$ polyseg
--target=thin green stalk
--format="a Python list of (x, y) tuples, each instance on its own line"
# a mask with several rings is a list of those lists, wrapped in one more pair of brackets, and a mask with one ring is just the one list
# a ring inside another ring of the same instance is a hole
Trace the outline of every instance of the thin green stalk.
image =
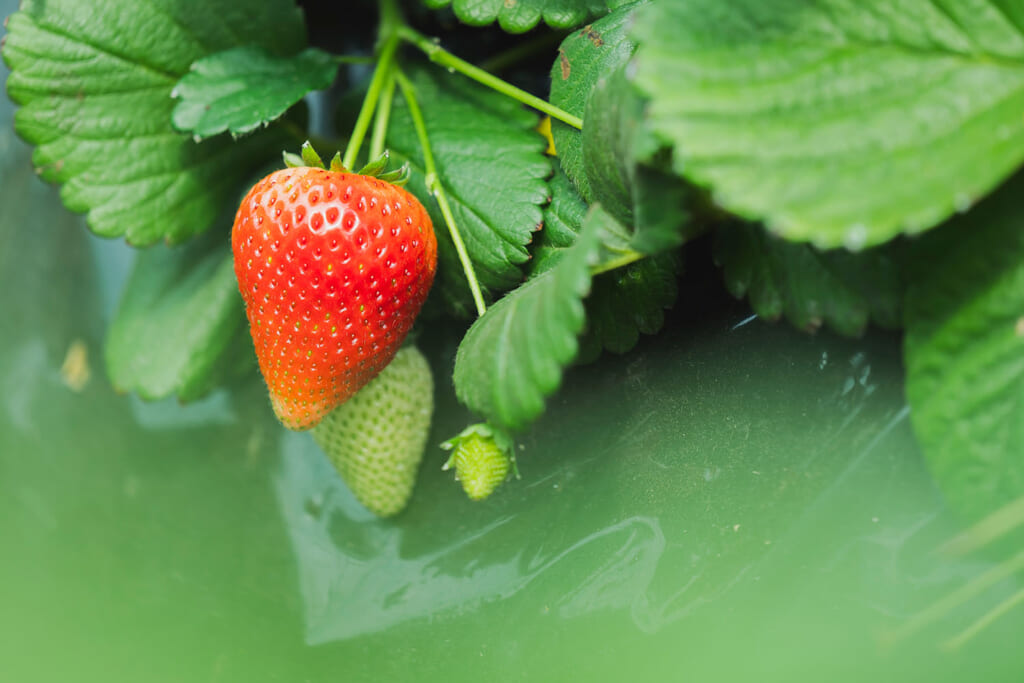
[(487, 310), (474, 268), (457, 227), (443, 187), (439, 179), (423, 116), (412, 84), (400, 69), (395, 69), (395, 78), (405, 98), (424, 155), (425, 181), (428, 189), (437, 201), (457, 252), (471, 291), (478, 315), (482, 316)]
[(399, 35), (422, 51), (430, 60), (448, 69), (456, 71), (485, 86), (542, 112), (577, 129), (582, 129), (582, 120), (540, 98), (524, 91), (444, 50), (438, 43), (420, 34), (411, 28), (403, 25), (398, 30)]
[(911, 618), (885, 639), (889, 642), (895, 642), (906, 638), (937, 621), (956, 608), (1003, 580), (1024, 568), (1024, 550), (1013, 557), (989, 569), (931, 605)]
[(371, 136), (368, 158), (372, 160), (379, 158), (384, 152), (387, 131), (396, 84), (393, 70), (389, 74), (381, 95)]
[(1015, 529), (1024, 525), (1024, 495), (1001, 508), (980, 521), (969, 529), (944, 544), (938, 551), (942, 554), (953, 556), (961, 556), (977, 550), (1009, 534)]
[(401, 20), (395, 0), (386, 0), (381, 3), (381, 18), (380, 37), (382, 41), (378, 62), (346, 148), (342, 162), (346, 168), (352, 169), (356, 163), (361, 145), (364, 139), (383, 89), (393, 70), (395, 54), (399, 45)]
[(594, 276), (620, 268), (631, 264), (644, 258), (646, 255), (642, 253), (631, 250), (616, 257), (600, 263), (594, 266), (590, 269), (591, 275)]
[(1024, 588), (1006, 600), (1001, 603), (974, 622), (966, 629), (956, 636), (946, 641), (942, 646), (948, 650), (957, 650), (986, 628), (1017, 606), (1024, 603)]

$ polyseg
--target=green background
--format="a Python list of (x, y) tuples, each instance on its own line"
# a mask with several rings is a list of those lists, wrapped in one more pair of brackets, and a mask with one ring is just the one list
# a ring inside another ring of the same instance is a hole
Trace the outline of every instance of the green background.
[[(783, 680), (794, 681), (1020, 680), (1024, 667), (1017, 650), (1024, 614), (1012, 612), (953, 653), (940, 645), (1021, 587), (1017, 578), (1004, 581), (906, 639), (892, 636), (911, 616), (999, 561), (998, 551), (950, 559), (933, 551), (962, 528), (932, 483), (910, 431), (896, 337), (875, 333), (858, 342), (748, 320), (738, 306), (694, 322), (684, 303), (665, 332), (628, 354), (571, 371), (543, 417), (521, 441), (521, 478), (483, 504), (469, 503), (441, 467), (446, 455), (429, 448), (411, 508), (395, 521), (378, 521), (360, 508), (306, 434), (288, 434), (275, 421), (256, 377), (189, 406), (116, 395), (103, 376), (102, 339), (134, 255), (122, 242), (97, 240), (32, 173), (28, 150), (12, 133), (10, 104), (0, 106), (0, 680), (9, 681)], [(457, 433), (471, 418), (455, 404), (449, 380), (458, 330), (425, 336), (422, 345), (435, 364), (438, 407), (431, 444)], [(62, 381), (61, 362), (75, 340), (85, 342), (92, 378), (79, 392)], [(702, 291), (682, 291), (681, 301), (700, 299)]]

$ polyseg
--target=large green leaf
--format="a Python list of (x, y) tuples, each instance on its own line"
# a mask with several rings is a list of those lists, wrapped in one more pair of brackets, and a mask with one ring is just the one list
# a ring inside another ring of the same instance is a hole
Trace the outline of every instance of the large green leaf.
[[(549, 199), (545, 178), (550, 172), (550, 162), (543, 156), (544, 140), (535, 130), (536, 115), (522, 108), (518, 103), (461, 77), (436, 69), (415, 71), (412, 78), (426, 123), (429, 138), (437, 163), (439, 180), (445, 190), (457, 224), (475, 268), (479, 282), (488, 298), (517, 286), (522, 280), (522, 265), (530, 258), (526, 246), (542, 222), (542, 205)], [(472, 310), (469, 288), (436, 201), (426, 189), (422, 154), (409, 111), (403, 100), (397, 97), (388, 134), (388, 145), (398, 160), (409, 160), (413, 167), (408, 187), (429, 209), (438, 238), (440, 264), (437, 284), (448, 303), (459, 313)]]
[(324, 89), (330, 86), (339, 66), (331, 55), (315, 48), (309, 48), (291, 57), (274, 56), (259, 48), (246, 46), (214, 54), (196, 61), (171, 92), (179, 101), (173, 112), (173, 126), (200, 139), (228, 131), (234, 134), (248, 133), (276, 119), (311, 91)]
[(33, 160), (45, 180), (63, 183), (61, 197), (70, 210), (87, 213), (90, 227), (103, 236), (125, 236), (132, 244), (149, 244), (162, 238), (177, 242), (208, 229), (254, 164), (282, 146), (279, 137), (272, 130), (234, 144), (222, 139), (198, 145), (171, 126), (172, 88), (198, 58), (243, 44), (254, 44), (281, 56), (302, 49), (305, 39), (300, 12), (286, 0), (217, 0), (199, 3), (176, 0), (85, 2), (74, 0), (25, 0), (21, 10), (10, 17), (3, 55), (12, 70), (7, 86), (10, 97), (22, 106), (15, 116), (18, 133), (36, 147)]
[[(550, 101), (571, 114), (583, 117), (590, 94), (600, 78), (613, 72), (628, 61), (636, 46), (628, 39), (627, 31), (635, 3), (615, 11), (582, 30), (571, 33), (562, 43), (551, 71)], [(563, 123), (553, 120), (551, 131), (555, 147), (563, 169), (585, 198), (594, 201), (584, 172), (581, 132)]]
[(220, 378), (219, 371), (236, 361), (225, 357), (242, 345), (233, 344), (241, 335), (247, 338), (243, 305), (238, 292), (229, 245), (224, 241), (205, 238), (180, 247), (155, 246), (140, 253), (109, 331), (105, 351), (108, 373), (113, 384), (120, 390), (137, 392), (142, 398), (155, 399), (174, 394), (183, 400), (195, 399), (210, 389)]
[(747, 296), (755, 312), (764, 319), (775, 320), (784, 315), (796, 328), (813, 331), (825, 324), (839, 333), (852, 336), (861, 334), (872, 316), (882, 326), (894, 327), (899, 325), (902, 282), (896, 262), (884, 247), (855, 254), (845, 251), (821, 252), (805, 244), (794, 244), (768, 234), (757, 225), (737, 223), (720, 226), (715, 235), (715, 260), (722, 268), (726, 287), (736, 297)]
[(951, 501), (968, 516), (978, 517), (1024, 495), (1024, 218), (1021, 201), (1024, 179), (1018, 177), (980, 206), (919, 245), (913, 257), (917, 272), (907, 295), (905, 353), (907, 372), (907, 392), (912, 410), (913, 423), (936, 479)]
[(535, 27), (541, 19), (552, 28), (570, 28), (621, 4), (624, 0), (424, 0), (427, 7), (438, 9), (451, 5), (457, 17), (466, 24), (477, 26), (487, 25), (497, 21), (503, 30), (512, 33), (523, 33)]
[(590, 292), (591, 279), (590, 268), (599, 257), (602, 233), (612, 218), (596, 207), (591, 209), (582, 232), (576, 242), (553, 267), (534, 277), (501, 299), (471, 326), (458, 349), (453, 376), (457, 395), (462, 402), (494, 424), (510, 430), (521, 429), (543, 412), (545, 398), (559, 387), (564, 367), (575, 358), (579, 347), (577, 337), (586, 323), (582, 299)]
[(673, 146), (676, 171), (712, 189), (716, 203), (743, 216), (765, 219), (770, 229), (792, 240), (809, 240), (822, 247), (844, 245), (855, 248), (877, 244), (903, 232), (921, 232), (979, 199), (1024, 161), (1024, 5), (1018, 0), (906, 0), (897, 4), (887, 0), (665, 0), (640, 9), (632, 36), (639, 44), (635, 57), (636, 81), (651, 99), (649, 114), (653, 129)]

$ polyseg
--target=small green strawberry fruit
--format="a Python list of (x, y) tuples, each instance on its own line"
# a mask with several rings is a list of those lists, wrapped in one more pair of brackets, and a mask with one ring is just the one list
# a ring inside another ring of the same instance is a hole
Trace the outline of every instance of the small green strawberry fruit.
[(373, 379), (347, 401), (330, 412), (312, 431), (313, 436), (359, 501), (372, 512), (381, 517), (393, 516), (404, 508), (411, 496), (428, 435), (433, 409), (433, 383), (430, 368), (425, 358), (415, 347), (405, 346), (399, 350), (392, 361)]
[(512, 439), (504, 432), (488, 424), (477, 424), (469, 427), (455, 437), (441, 444), (442, 449), (453, 451), (442, 469), (448, 470), (454, 467), (457, 481), (461, 483), (464, 490), (471, 500), (478, 501), (486, 498), (507, 479), (510, 471), (515, 472), (515, 461), (512, 449)]

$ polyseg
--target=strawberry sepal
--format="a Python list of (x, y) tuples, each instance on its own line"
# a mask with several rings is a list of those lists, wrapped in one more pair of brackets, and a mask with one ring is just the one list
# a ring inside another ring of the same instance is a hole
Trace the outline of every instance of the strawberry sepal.
[[(307, 140), (302, 146), (299, 154), (285, 151), (283, 155), (284, 165), (289, 168), (309, 167), (327, 170), (337, 173), (351, 173), (344, 165), (339, 151), (332, 157), (329, 167), (325, 166), (322, 158), (315, 150), (311, 143)], [(385, 150), (381, 155), (369, 162), (357, 172), (358, 175), (376, 178), (393, 185), (400, 187), (404, 186), (409, 180), (410, 168), (408, 161), (397, 169), (386, 171), (390, 157), (389, 152)]]

